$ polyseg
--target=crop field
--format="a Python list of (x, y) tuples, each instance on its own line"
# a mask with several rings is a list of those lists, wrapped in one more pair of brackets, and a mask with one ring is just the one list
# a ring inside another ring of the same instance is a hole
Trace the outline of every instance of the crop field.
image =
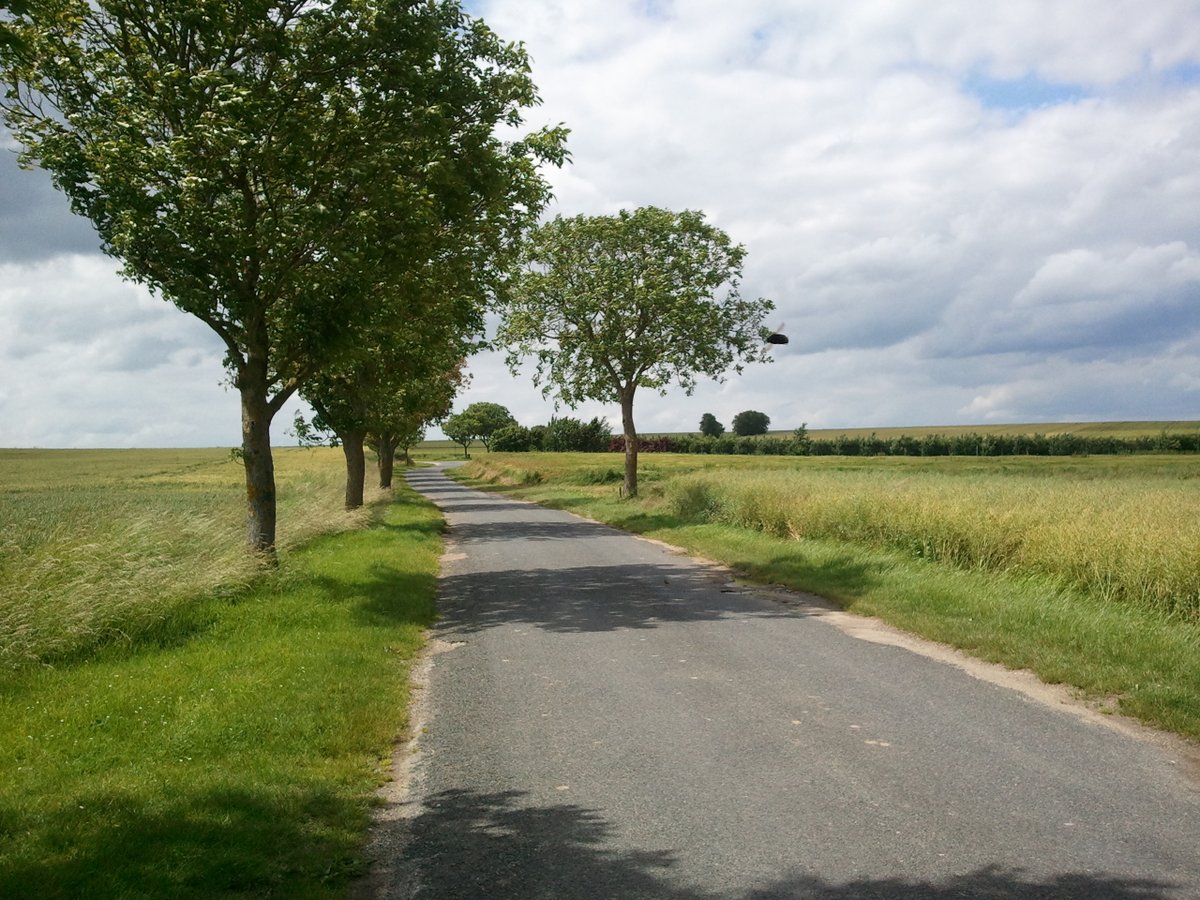
[(1147, 721), (1200, 737), (1200, 459), (1195, 455), (1136, 455), (1081, 457), (780, 457), (642, 454), (640, 497), (630, 502), (617, 498), (623, 459), (615, 454), (538, 454), (476, 455), (465, 476), (685, 547), (760, 579), (822, 594), (845, 606), (1017, 668), (1031, 668), (1049, 681), (1069, 683)]
[[(256, 574), (255, 566), (244, 550), (244, 483), (241, 465), (222, 449), (178, 450), (0, 450), (0, 669), (67, 658), (90, 648), (154, 628), (197, 595), (218, 588), (234, 590)], [(299, 448), (276, 450), (281, 551), (297, 546), (319, 532), (335, 531), (361, 524), (367, 512), (347, 513), (343, 510), (341, 451)]]
[[(1200, 622), (1200, 459), (1193, 456), (966, 458), (785, 458), (642, 455), (643, 502), (659, 506), (687, 521), (729, 525), (788, 539), (828, 539), (883, 548), (960, 567), (1061, 578), (1107, 599), (1143, 605), (1164, 615)], [(494, 470), (515, 483), (568, 481), (581, 485), (614, 482), (620, 479), (621, 457), (601, 455), (533, 454), (477, 459), (476, 465)]]

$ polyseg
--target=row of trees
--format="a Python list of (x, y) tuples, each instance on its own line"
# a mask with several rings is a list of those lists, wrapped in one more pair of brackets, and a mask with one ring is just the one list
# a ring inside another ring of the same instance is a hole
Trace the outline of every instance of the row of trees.
[(465, 357), (482, 331), (484, 304), (502, 299), (525, 234), (550, 198), (539, 167), (564, 162), (565, 129), (547, 128), (508, 141), (537, 96), (523, 48), (503, 41), (453, 0), (355, 0), (234, 0), (158, 3), (142, 0), (23, 0), (6, 4), (0, 31), (0, 112), (23, 148), (21, 164), (46, 168), (75, 211), (91, 220), (106, 252), (122, 260), (122, 273), (207, 324), (226, 345), (225, 365), (241, 404), (249, 546), (273, 560), (277, 508), (269, 425), (289, 397), (300, 391), (347, 449), (347, 503), (362, 502), (362, 445), (370, 434), (385, 458), (424, 420), (446, 411)]
[[(346, 452), (348, 505), (362, 503), (365, 443), (374, 443), (386, 465), (426, 420), (445, 414), (467, 354), (478, 344), (486, 304), (504, 311), (498, 335), (514, 374), (526, 357), (535, 360), (534, 381), (571, 408), (586, 399), (619, 403), (625, 444), (625, 494), (636, 495), (638, 441), (632, 410), (637, 389), (693, 391), (699, 376), (715, 378), (767, 357), (769, 300), (743, 300), (738, 289), (746, 251), (695, 211), (673, 212), (655, 207), (535, 224), (550, 195), (539, 167), (565, 161), (565, 128), (546, 128), (506, 142), (538, 99), (523, 48), (502, 41), (454, 0), (240, 0), (156, 3), (145, 0), (21, 0), (0, 6), (0, 70), (3, 119), (23, 146), (22, 164), (46, 167), (75, 210), (93, 221), (105, 251), (121, 259), (123, 273), (206, 323), (226, 345), (226, 370), (240, 397), (250, 547), (272, 558), (277, 528), (270, 422), (297, 391), (318, 411), (311, 429), (334, 434)], [(450, 429), (490, 442), (491, 427), (450, 418)]]
[[(1046, 456), (1107, 455), (1160, 452), (1200, 453), (1200, 433), (1180, 433), (1133, 437), (1117, 437), (1065, 434), (990, 434), (970, 433), (946, 435), (933, 434), (884, 437), (877, 435), (842, 435), (832, 438), (812, 438), (803, 425), (788, 436), (777, 437), (722, 435), (714, 437), (702, 435), (664, 436), (641, 441), (641, 452), (799, 456)], [(617, 437), (609, 448), (613, 452), (624, 452), (623, 440)]]
[[(768, 432), (771, 418), (764, 413), (753, 410), (746, 410), (735, 415), (732, 420), (733, 434), (740, 436), (762, 435)], [(714, 438), (720, 437), (725, 431), (725, 426), (710, 413), (704, 413), (700, 421), (699, 428), (702, 436)]]
[(546, 451), (569, 452), (602, 452), (609, 449), (613, 431), (606, 421), (597, 417), (588, 422), (570, 417), (553, 417), (547, 425), (539, 425), (528, 428), (519, 424), (506, 407), (498, 403), (478, 402), (471, 404), (461, 412), (451, 415), (442, 422), (442, 429), (449, 439), (462, 446), (465, 459), (469, 454), (469, 448), (477, 439), (489, 451), (509, 452)]

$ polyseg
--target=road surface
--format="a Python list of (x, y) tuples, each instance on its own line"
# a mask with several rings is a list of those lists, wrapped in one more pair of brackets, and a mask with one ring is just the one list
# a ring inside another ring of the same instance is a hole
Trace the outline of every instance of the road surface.
[(425, 898), (793, 898), (1200, 898), (1200, 781), (1180, 756), (901, 647), (858, 639), (818, 616), (730, 584), (728, 575), (657, 545), (577, 517), (459, 486), (435, 470), (420, 470), (408, 480), (444, 510), (450, 527), (435, 645), (421, 699), (421, 729), (390, 827), (394, 847), (381, 876), (384, 896)]

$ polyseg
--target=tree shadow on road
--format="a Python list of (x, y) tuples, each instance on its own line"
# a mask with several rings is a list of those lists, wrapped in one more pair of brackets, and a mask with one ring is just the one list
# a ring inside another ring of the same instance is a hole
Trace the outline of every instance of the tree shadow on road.
[(716, 573), (697, 567), (682, 568), (676, 565), (633, 564), (564, 568), (519, 569), (461, 574), (441, 579), (441, 630), (450, 633), (470, 633), (503, 624), (528, 624), (558, 632), (591, 632), (651, 628), (670, 622), (713, 621), (735, 616), (771, 618), (795, 617), (795, 612), (731, 588), (723, 589)]
[(424, 900), (518, 900), (574, 898), (662, 898), (666, 900), (773, 900), (798, 897), (819, 900), (950, 900), (954, 898), (982, 898), (986, 900), (1162, 900), (1184, 896), (1166, 881), (1068, 872), (1041, 877), (1016, 869), (988, 866), (933, 882), (896, 877), (860, 878), (839, 882), (803, 872), (763, 872), (746, 884), (699, 887), (682, 876), (677, 854), (670, 850), (633, 850), (621, 847), (616, 829), (596, 812), (577, 805), (537, 805), (522, 791), (483, 793), (451, 789), (429, 797), (414, 818), (398, 820), (392, 827), (406, 831), (398, 859), (390, 860), (380, 878), (384, 897)]

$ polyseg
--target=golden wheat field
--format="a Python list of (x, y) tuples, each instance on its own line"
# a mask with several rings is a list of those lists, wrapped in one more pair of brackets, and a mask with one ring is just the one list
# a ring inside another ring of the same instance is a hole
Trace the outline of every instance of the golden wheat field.
[[(961, 567), (1058, 578), (1110, 600), (1135, 603), (1173, 617), (1200, 620), (1200, 456), (1158, 454), (1084, 457), (926, 458), (768, 457), (643, 454), (641, 468), (643, 500), (660, 504), (684, 520), (728, 524), (791, 539), (827, 539), (884, 548)], [(494, 459), (500, 473), (514, 483), (566, 481), (612, 491), (622, 462), (617, 454), (512, 454)]]

